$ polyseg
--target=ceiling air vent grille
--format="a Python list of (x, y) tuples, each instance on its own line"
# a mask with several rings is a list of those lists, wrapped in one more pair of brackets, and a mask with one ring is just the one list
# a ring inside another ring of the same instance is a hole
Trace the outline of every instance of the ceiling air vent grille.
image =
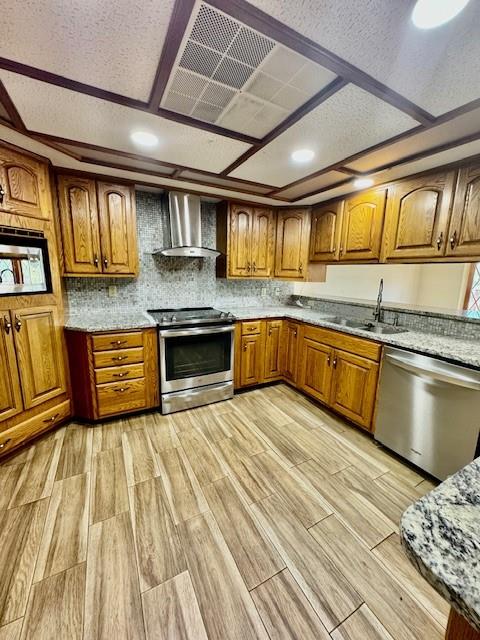
[(335, 78), (334, 74), (228, 15), (203, 2), (199, 2), (187, 28), (161, 102), (161, 107), (252, 136), (261, 138)]

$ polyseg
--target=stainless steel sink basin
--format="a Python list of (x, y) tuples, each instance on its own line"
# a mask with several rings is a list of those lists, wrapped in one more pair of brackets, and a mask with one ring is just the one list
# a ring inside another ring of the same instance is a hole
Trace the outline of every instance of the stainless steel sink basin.
[(373, 334), (385, 335), (389, 335), (407, 332), (407, 328), (370, 322), (368, 320), (364, 321), (337, 316), (330, 318), (324, 318), (329, 322), (342, 326), (353, 328), (357, 328)]
[(356, 320), (337, 316), (332, 318), (328, 318), (328, 321), (338, 325), (355, 328), (363, 328), (367, 325), (365, 321)]
[(409, 330), (403, 327), (399, 327), (388, 325), (382, 325), (378, 324), (376, 325), (366, 325), (362, 328), (366, 331), (376, 334), (382, 334), (386, 335), (397, 334), (407, 332)]

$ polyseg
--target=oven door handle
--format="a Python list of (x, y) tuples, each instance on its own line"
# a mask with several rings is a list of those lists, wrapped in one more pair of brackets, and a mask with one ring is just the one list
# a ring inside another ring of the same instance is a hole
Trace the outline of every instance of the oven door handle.
[(234, 324), (226, 326), (205, 328), (199, 328), (162, 330), (158, 331), (161, 338), (203, 335), (234, 332)]

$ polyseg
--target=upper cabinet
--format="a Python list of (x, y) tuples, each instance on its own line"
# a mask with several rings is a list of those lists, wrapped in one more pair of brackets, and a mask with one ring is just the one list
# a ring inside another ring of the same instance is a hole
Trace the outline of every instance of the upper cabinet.
[(58, 175), (58, 186), (65, 275), (136, 275), (138, 270), (135, 205), (134, 188), (125, 185), (105, 183), (82, 177), (66, 175)]
[(229, 275), (235, 277), (240, 277), (251, 276), (251, 247), (252, 223), (253, 213), (251, 208), (242, 206), (232, 205), (230, 210), (229, 227), (229, 249), (228, 253), (229, 271)]
[(480, 256), (480, 165), (463, 167), (459, 171), (453, 206), (446, 245), (446, 256)]
[(455, 171), (441, 171), (414, 179), (403, 180), (394, 185), (390, 191), (384, 245), (384, 256), (386, 260), (399, 259), (434, 258), (444, 256), (447, 245), (448, 221), (455, 175)]
[(52, 207), (48, 182), (48, 173), (46, 164), (26, 155), (17, 152), (7, 147), (2, 147), (0, 158), (0, 210), (9, 213), (43, 219), (51, 219)]
[(273, 275), (274, 259), (274, 242), (275, 236), (274, 215), (272, 209), (254, 208), (252, 219), (251, 247), (252, 273), (253, 277), (269, 278)]
[(339, 255), (343, 206), (343, 201), (339, 201), (329, 204), (322, 204), (312, 209), (310, 247), (309, 260), (313, 262), (322, 262), (338, 260)]
[(378, 261), (380, 255), (386, 198), (386, 189), (379, 189), (360, 193), (360, 194), (345, 201), (344, 206), (340, 249), (339, 254), (340, 261)]
[(277, 215), (276, 247), (275, 254), (275, 267), (274, 276), (280, 278), (301, 280), (306, 278), (308, 264), (310, 229), (310, 211), (305, 209), (280, 209)]

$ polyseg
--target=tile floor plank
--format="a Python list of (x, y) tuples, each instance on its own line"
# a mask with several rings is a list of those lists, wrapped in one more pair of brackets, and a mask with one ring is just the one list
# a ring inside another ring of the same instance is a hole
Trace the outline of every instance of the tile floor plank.
[(34, 582), (38, 581), (70, 568), (86, 560), (87, 552), (90, 474), (80, 474), (56, 482), (53, 489), (39, 551), (35, 573)]
[(189, 574), (185, 571), (142, 595), (147, 640), (208, 640), (196, 597)]
[(14, 465), (6, 465), (0, 466), (0, 485), (1, 489), (0, 494), (0, 511), (6, 510), (11, 500), (21, 474), (25, 463), (21, 463)]
[(146, 420), (145, 428), (146, 432), (150, 439), (154, 452), (159, 453), (166, 450), (180, 446), (180, 442), (172, 421), (170, 416), (163, 416), (157, 413), (150, 414), (147, 414), (148, 420)]
[(91, 488), (91, 498), (90, 523), (92, 524), (111, 517), (129, 509), (127, 482), (122, 447), (116, 447), (101, 451), (93, 456)]
[(211, 445), (218, 441), (233, 436), (226, 423), (218, 420), (215, 414), (211, 414), (205, 419), (197, 423), (197, 428), (204, 436)]
[(145, 636), (133, 537), (129, 514), (123, 513), (91, 525), (88, 549), (86, 587), (84, 638), (89, 640), (121, 638), (127, 640), (144, 640)]
[(211, 510), (248, 589), (252, 589), (285, 568), (285, 564), (238, 494), (229, 478), (224, 478), (204, 488), (205, 494)]
[(153, 450), (151, 442), (144, 429), (130, 430), (122, 433), (122, 442), (127, 483), (130, 486), (142, 481), (147, 480), (159, 475), (159, 470), (155, 454)]
[(359, 609), (352, 614), (345, 622), (331, 633), (332, 640), (359, 640), (364, 638), (366, 640), (394, 640), (385, 628), (381, 624), (366, 605), (362, 605)]
[(311, 457), (311, 452), (291, 435), (291, 432), (295, 427), (288, 424), (280, 425), (269, 418), (260, 413), (254, 423), (257, 430), (266, 441), (271, 449), (287, 462), (291, 466), (297, 465), (310, 459)]
[(209, 512), (182, 523), (179, 528), (187, 560), (187, 564), (209, 640), (268, 640), (268, 636), (253, 602), (217, 525), (213, 517)]
[(68, 638), (68, 640), (83, 640), (83, 627), (86, 563), (82, 563), (63, 572), (47, 578), (35, 584), (32, 588), (22, 630), (21, 640), (48, 640), (56, 638)]
[(255, 588), (251, 593), (253, 599), (267, 630), (271, 640), (329, 640), (330, 637), (322, 623), (303, 593), (288, 570), (286, 569)]
[(23, 622), (23, 617), (15, 621), (8, 624), (4, 626), (0, 627), (0, 640), (19, 640)]
[(427, 613), (390, 575), (372, 553), (352, 534), (344, 526), (335, 516), (330, 516), (309, 530), (312, 535), (327, 555), (361, 596), (373, 613), (396, 640), (440, 640), (444, 637), (441, 628)]
[(132, 509), (132, 523), (137, 555), (141, 592), (146, 591), (172, 578), (186, 570), (186, 563), (179, 537), (168, 508), (160, 477), (137, 484), (130, 488)]
[(222, 468), (210, 445), (199, 430), (194, 429), (189, 431), (181, 433), (179, 437), (182, 446), (198, 481), (201, 486), (206, 485), (219, 479), (225, 476), (225, 472)]
[(108, 449), (122, 446), (122, 434), (127, 431), (131, 430), (129, 423), (124, 419), (119, 419), (95, 425), (93, 439), (93, 452), (94, 454)]
[(226, 413), (218, 416), (217, 419), (226, 426), (231, 433), (236, 442), (237, 446), (242, 450), (245, 456), (251, 456), (264, 451), (268, 448), (267, 443), (256, 435), (255, 431), (250, 426), (246, 417), (241, 413)]
[(74, 423), (69, 425), (65, 432), (56, 474), (56, 480), (61, 480), (71, 476), (82, 474), (90, 470), (93, 438), (93, 429), (80, 425)]
[(1, 569), (0, 592), (0, 626), (10, 622), (24, 615), (34, 571), (48, 507), (48, 499), (39, 501), (11, 509), (0, 514), (0, 565)]
[(283, 558), (289, 570), (326, 628), (330, 631), (342, 622), (362, 604), (363, 600), (325, 553), (322, 548), (304, 527), (296, 520), (285, 503), (275, 494), (251, 506), (261, 523)]

